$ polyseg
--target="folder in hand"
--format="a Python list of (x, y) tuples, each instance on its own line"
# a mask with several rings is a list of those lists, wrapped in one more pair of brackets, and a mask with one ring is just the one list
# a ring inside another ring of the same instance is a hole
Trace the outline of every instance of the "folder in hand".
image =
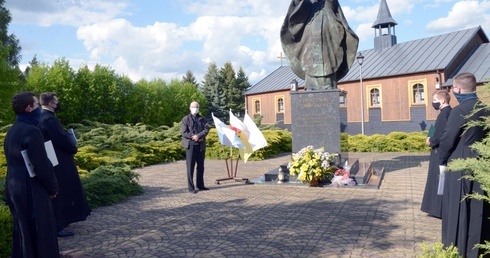
[(434, 125), (431, 125), (429, 128), (428, 132), (427, 137), (432, 137), (434, 135), (435, 129)]
[(437, 195), (443, 195), (444, 187), (445, 174), (446, 166), (440, 165), (439, 168), (439, 180), (438, 184)]

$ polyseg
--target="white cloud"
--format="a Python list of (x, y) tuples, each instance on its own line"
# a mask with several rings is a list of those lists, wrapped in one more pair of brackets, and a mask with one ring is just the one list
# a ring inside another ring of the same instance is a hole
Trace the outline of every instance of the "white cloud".
[(104, 1), (96, 0), (12, 0), (6, 0), (6, 6), (11, 12), (13, 18), (13, 22), (21, 24), (35, 24), (46, 27), (54, 25), (62, 25), (77, 26), (89, 24), (97, 22), (107, 21), (122, 15), (127, 15), (124, 10), (129, 6), (128, 0), (106, 0)]
[(237, 16), (241, 17), (246, 16), (276, 16), (285, 15), (286, 12), (289, 6), (289, 1), (281, 0), (270, 0), (266, 1), (262, 0), (205, 0), (201, 1), (191, 0), (182, 0), (182, 5), (184, 10), (189, 13), (195, 14), (199, 16)]
[[(273, 6), (273, 2), (261, 5), (262, 1), (249, 1), (249, 10), (260, 12), (244, 16), (221, 16), (204, 16), (198, 16), (195, 21), (187, 25), (179, 25), (172, 23), (157, 22), (145, 27), (138, 27), (123, 19), (115, 19), (79, 27), (77, 34), (78, 39), (82, 41), (85, 47), (90, 53), (92, 61), (114, 60), (111, 65), (117, 69), (126, 71), (132, 79), (146, 78), (156, 74), (161, 75), (163, 70), (166, 76), (179, 76), (189, 69), (196, 75), (205, 73), (210, 62), (215, 62), (219, 67), (229, 60), (237, 71), (242, 66), (247, 74), (262, 74), (264, 66), (278, 67), (280, 62), (277, 57), (282, 51), (282, 47), (279, 41), (279, 32), (285, 13), (280, 15)], [(241, 9), (232, 1), (224, 1), (212, 6), (196, 3), (189, 7), (190, 11), (204, 10), (209, 13), (216, 9)], [(263, 46), (249, 45), (244, 41), (248, 36), (264, 42)], [(198, 49), (185, 50), (183, 46), (187, 44), (194, 44), (199, 45)], [(241, 1), (241, 6), (245, 9), (244, 5), (245, 1)]]
[[(165, 2), (165, 6), (175, 10), (176, 14), (140, 18), (145, 6), (137, 0), (6, 0), (7, 7), (12, 11), (15, 23), (25, 23), (45, 26), (64, 25), (76, 29), (76, 38), (83, 44), (85, 53), (78, 53), (65, 57), (79, 64), (83, 63), (92, 68), (96, 63), (112, 67), (119, 73), (127, 75), (134, 80), (158, 78), (169, 79), (182, 76), (187, 70), (191, 70), (199, 81), (206, 72), (209, 63), (214, 61), (220, 68), (226, 61), (231, 61), (235, 69), (242, 67), (253, 83), (281, 65), (278, 57), (282, 51), (279, 35), (279, 31), (291, 0), (174, 0)], [(450, 30), (467, 26), (476, 26), (483, 21), (483, 28), (488, 24), (489, 0), (482, 1), (462, 1), (455, 3), (453, 8), (445, 18), (436, 19), (427, 25), (427, 30), (441, 33), (442, 29)], [(372, 45), (374, 32), (371, 27), (376, 19), (379, 8), (379, 0), (341, 1), (342, 10), (351, 27), (360, 38), (360, 51)], [(447, 7), (453, 0), (387, 0), (392, 16), (401, 26), (397, 26), (397, 34), (400, 34), (400, 27), (406, 30), (422, 31), (427, 15), (419, 11), (438, 10), (428, 4), (434, 4)], [(45, 60), (51, 60), (53, 53), (47, 53)], [(154, 2), (151, 6), (161, 7), (160, 3)], [(44, 53), (43, 49), (39, 50), (34, 49), (35, 53)], [(89, 57), (85, 60), (77, 60), (85, 55)], [(412, 33), (406, 40), (415, 39)], [(426, 36), (424, 30), (417, 35)], [(34, 46), (32, 42), (22, 43)], [(424, 23), (419, 20), (423, 15)], [(417, 6), (417, 13), (413, 10)]]
[(490, 27), (490, 16), (487, 14), (490, 10), (490, 1), (460, 1), (455, 3), (453, 7), (446, 17), (440, 18), (429, 22), (426, 27), (429, 31), (436, 32), (444, 32), (467, 28), (474, 27), (481, 25), (485, 27)]

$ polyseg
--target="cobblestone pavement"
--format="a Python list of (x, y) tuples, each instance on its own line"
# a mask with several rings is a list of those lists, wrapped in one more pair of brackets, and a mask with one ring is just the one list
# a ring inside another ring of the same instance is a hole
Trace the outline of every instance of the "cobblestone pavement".
[[(419, 210), (425, 185), (429, 158), (428, 154), (398, 153), (349, 153), (349, 158), (359, 158), (361, 162), (373, 162), (373, 166), (385, 168), (386, 173), (380, 189), (315, 187), (283, 185), (247, 184), (231, 180), (216, 184), (214, 180), (227, 177), (225, 161), (206, 160), (205, 182), (210, 191), (202, 191), (196, 194), (187, 193), (185, 170), (185, 161), (181, 161), (145, 167), (137, 170), (141, 175), (140, 182), (146, 193), (116, 205), (95, 209), (87, 221), (76, 223), (68, 227), (77, 233), (73, 237), (59, 238), (60, 249), (66, 257), (415, 257), (420, 251), (420, 244), (424, 242), (431, 244), (440, 241), (440, 220), (428, 216)], [(263, 161), (239, 162), (238, 176), (253, 179), (289, 161), (289, 154)]]

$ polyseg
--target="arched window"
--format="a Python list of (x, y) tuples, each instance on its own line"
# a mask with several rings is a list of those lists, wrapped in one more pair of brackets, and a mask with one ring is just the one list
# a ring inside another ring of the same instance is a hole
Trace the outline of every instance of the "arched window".
[(422, 84), (418, 83), (414, 85), (413, 84), (412, 90), (413, 88), (413, 103), (416, 104), (424, 103), (425, 102), (424, 95), (424, 87)]
[(370, 90), (370, 100), (371, 106), (376, 107), (380, 106), (380, 93), (379, 89), (375, 88), (374, 88)]
[(260, 113), (260, 101), (259, 100), (255, 100), (254, 105), (255, 103), (255, 113)]
[(284, 102), (283, 98), (278, 98), (277, 101), (277, 111), (280, 112), (284, 112)]

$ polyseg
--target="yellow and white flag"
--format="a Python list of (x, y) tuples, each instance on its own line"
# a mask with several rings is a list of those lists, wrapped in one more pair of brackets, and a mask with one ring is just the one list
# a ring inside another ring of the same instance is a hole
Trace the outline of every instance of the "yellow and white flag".
[(253, 151), (255, 151), (262, 148), (267, 146), (267, 142), (264, 136), (255, 123), (248, 114), (249, 113), (245, 113), (244, 121), (243, 122), (245, 125), (247, 129), (249, 134), (248, 139), (248, 141), (252, 147)]
[(230, 128), (236, 132), (244, 146), (245, 147), (239, 149), (240, 154), (243, 159), (244, 163), (246, 163), (248, 159), (252, 154), (255, 151), (268, 145), (265, 138), (253, 121), (250, 117), (246, 114), (243, 122), (238, 119), (230, 110)]

